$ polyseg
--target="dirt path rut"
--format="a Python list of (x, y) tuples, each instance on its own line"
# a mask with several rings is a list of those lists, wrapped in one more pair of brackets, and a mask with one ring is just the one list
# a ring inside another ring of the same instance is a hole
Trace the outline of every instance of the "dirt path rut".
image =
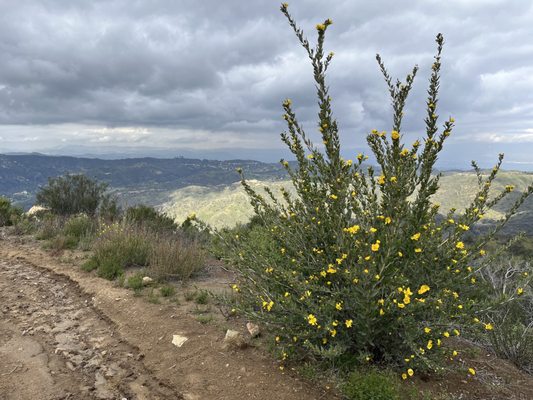
[(44, 399), (182, 399), (178, 392), (162, 385), (142, 364), (143, 354), (122, 340), (116, 332), (114, 324), (92, 307), (92, 300), (86, 296), (68, 279), (17, 260), (0, 260), (0, 400)]

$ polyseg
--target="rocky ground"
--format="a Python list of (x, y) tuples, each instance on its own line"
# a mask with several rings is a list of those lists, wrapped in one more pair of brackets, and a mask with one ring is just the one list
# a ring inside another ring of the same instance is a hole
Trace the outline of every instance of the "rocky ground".
[(142, 363), (143, 354), (122, 339), (111, 322), (93, 307), (91, 298), (81, 293), (78, 287), (67, 279), (36, 268), (20, 260), (0, 260), (0, 311), (2, 315), (0, 327), (0, 399), (153, 399), (182, 398), (177, 391), (163, 385)]

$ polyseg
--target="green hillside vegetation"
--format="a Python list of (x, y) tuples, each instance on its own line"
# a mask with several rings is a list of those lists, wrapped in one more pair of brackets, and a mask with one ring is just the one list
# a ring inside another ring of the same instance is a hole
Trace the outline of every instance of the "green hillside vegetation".
[[(240, 184), (236, 183), (231, 185), (210, 187), (204, 186), (190, 186), (177, 190), (171, 194), (171, 200), (162, 206), (163, 211), (174, 218), (179, 224), (183, 221), (193, 212), (197, 214), (198, 218), (217, 228), (229, 227), (248, 222), (253, 214), (253, 210), (248, 198)], [(445, 172), (441, 180), (441, 188), (433, 198), (433, 202), (441, 204), (441, 212), (447, 212), (450, 208), (455, 208), (460, 211), (465, 209), (471, 202), (477, 191), (477, 178), (475, 172)], [(502, 218), (507, 210), (520, 194), (533, 180), (533, 174), (519, 171), (500, 171), (494, 183), (495, 192), (502, 190), (508, 185), (513, 185), (517, 190), (506, 198), (494, 208), (487, 212), (485, 216), (488, 221)], [(520, 209), (520, 215), (512, 219), (510, 223), (511, 227), (527, 229), (528, 225), (524, 222), (533, 217), (533, 202), (530, 198)], [(249, 180), (250, 185), (256, 190), (260, 190), (268, 185), (275, 193), (279, 193), (282, 187), (294, 194), (290, 181), (267, 181)]]

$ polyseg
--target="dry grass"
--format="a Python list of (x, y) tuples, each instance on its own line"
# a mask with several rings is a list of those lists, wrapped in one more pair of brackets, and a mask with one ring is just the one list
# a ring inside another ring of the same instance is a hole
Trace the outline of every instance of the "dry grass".
[(149, 259), (149, 272), (155, 279), (162, 280), (180, 280), (185, 281), (203, 268), (206, 257), (206, 253), (197, 242), (177, 235), (170, 236), (161, 236), (152, 241), (152, 250)]

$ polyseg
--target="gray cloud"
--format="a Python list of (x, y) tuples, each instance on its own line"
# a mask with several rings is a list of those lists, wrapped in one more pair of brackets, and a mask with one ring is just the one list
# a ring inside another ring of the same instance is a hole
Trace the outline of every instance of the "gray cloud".
[[(0, 151), (72, 151), (77, 148), (94, 152), (134, 148), (152, 154), (157, 148), (176, 153), (203, 152), (223, 157), (244, 155), (256, 148), (267, 151), (269, 159), (282, 151), (278, 136), (282, 128), (280, 102), (290, 96), (307, 131), (315, 130), (316, 103), (310, 64), (275, 2), (264, 0), (251, 2), (170, 0), (138, 1), (0, 0), (2, 11), (0, 18)], [(335, 22), (328, 32), (327, 47), (337, 53), (330, 71), (331, 92), (347, 152), (364, 149), (364, 134), (373, 128), (390, 129), (390, 109), (386, 89), (374, 59), (376, 51), (382, 54), (392, 75), (404, 77), (416, 63), (421, 69), (406, 112), (405, 129), (408, 138), (419, 136), (423, 129), (423, 108), (426, 85), (434, 50), (434, 36), (440, 31), (446, 36), (440, 116), (453, 115), (457, 121), (456, 135), (450, 141), (455, 153), (444, 157), (450, 163), (469, 165), (464, 159), (485, 157), (494, 142), (513, 159), (517, 168), (531, 162), (533, 117), (533, 48), (531, 44), (533, 9), (529, 2), (497, 0), (342, 1), (331, 2), (303, 0), (290, 3), (290, 10), (313, 41), (315, 24), (330, 16)]]

